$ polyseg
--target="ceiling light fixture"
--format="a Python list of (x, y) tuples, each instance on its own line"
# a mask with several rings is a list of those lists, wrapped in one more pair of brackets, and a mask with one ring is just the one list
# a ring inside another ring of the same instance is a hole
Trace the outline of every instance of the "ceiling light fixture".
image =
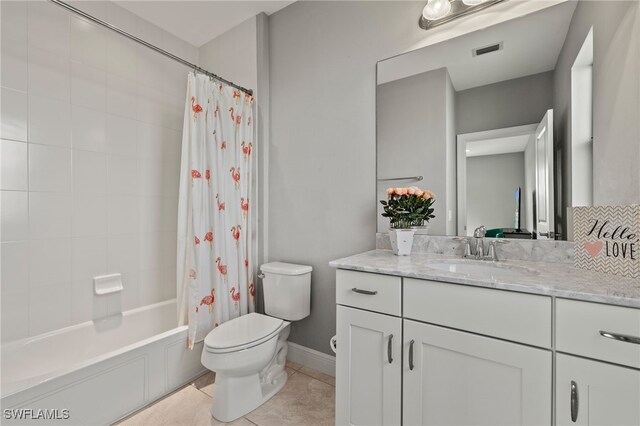
[(425, 6), (422, 15), (424, 19), (431, 20), (437, 20), (442, 18), (448, 14), (451, 10), (451, 4), (449, 0), (429, 0)]
[(505, 0), (428, 0), (419, 21), (419, 26), (426, 30), (443, 24), (451, 21), (457, 18), (479, 11)]
[(463, 3), (468, 6), (475, 6), (485, 2), (487, 0), (462, 0)]

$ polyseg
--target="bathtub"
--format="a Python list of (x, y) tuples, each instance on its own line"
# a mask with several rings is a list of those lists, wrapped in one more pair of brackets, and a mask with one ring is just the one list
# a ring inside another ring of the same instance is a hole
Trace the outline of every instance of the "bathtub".
[(202, 343), (195, 345), (193, 350), (187, 349), (187, 326), (176, 327), (176, 299), (127, 311), (120, 315), (76, 325), (3, 345), (1, 349), (1, 391), (2, 424), (65, 424), (88, 425), (110, 424), (174, 390), (207, 370), (200, 363)]

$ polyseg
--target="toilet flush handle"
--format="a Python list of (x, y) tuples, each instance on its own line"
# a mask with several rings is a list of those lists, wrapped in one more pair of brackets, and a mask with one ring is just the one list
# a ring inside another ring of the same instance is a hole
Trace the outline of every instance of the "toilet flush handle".
[(263, 279), (265, 278), (265, 275), (261, 272), (259, 273), (258, 274), (258, 278)]

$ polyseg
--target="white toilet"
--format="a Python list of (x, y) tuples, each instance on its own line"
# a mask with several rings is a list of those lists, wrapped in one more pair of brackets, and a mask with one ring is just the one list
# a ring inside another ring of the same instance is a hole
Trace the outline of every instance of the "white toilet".
[(224, 422), (230, 422), (257, 408), (277, 393), (285, 385), (287, 378), (285, 365), (288, 346), (287, 341), (290, 329), (290, 321), (301, 320), (310, 314), (310, 279), (312, 268), (308, 266), (276, 262), (262, 265), (264, 308), (267, 315), (252, 313), (226, 322), (210, 332), (205, 338), (201, 361), (206, 368), (216, 372), (215, 391), (211, 413), (217, 419)]

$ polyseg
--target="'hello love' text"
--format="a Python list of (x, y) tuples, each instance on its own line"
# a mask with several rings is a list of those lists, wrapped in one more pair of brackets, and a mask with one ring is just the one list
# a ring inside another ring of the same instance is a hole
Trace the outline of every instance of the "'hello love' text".
[(599, 239), (603, 239), (605, 243), (604, 252), (607, 257), (635, 260), (637, 252), (637, 247), (640, 240), (630, 227), (622, 225), (615, 226), (610, 224), (609, 221), (600, 222), (596, 219), (594, 225), (586, 236), (595, 236)]

